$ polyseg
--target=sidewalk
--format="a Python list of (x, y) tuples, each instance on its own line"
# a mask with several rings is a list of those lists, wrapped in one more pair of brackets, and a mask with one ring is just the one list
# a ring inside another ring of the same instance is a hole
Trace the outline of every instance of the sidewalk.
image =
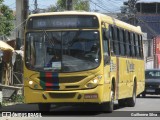
[(2, 106), (10, 106), (18, 104), (23, 104), (23, 102), (8, 102), (6, 103), (2, 103)]

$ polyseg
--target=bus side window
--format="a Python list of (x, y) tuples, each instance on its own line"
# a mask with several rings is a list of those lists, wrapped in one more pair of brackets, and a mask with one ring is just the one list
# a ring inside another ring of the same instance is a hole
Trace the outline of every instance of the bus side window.
[(135, 57), (137, 57), (137, 53), (138, 55), (136, 48), (136, 33), (133, 33), (133, 38), (134, 48), (133, 46), (134, 49)]
[(110, 36), (110, 45), (111, 55), (114, 55), (115, 53), (115, 48), (114, 50), (115, 45), (114, 42), (115, 38), (115, 34), (114, 29), (111, 25), (110, 28), (109, 32)]
[(128, 32), (128, 36), (129, 44), (129, 49), (130, 53), (129, 56), (132, 57), (132, 47), (131, 38), (131, 34), (132, 33)]
[(125, 36), (126, 40), (125, 38), (126, 50), (126, 56), (130, 57), (130, 47), (129, 36), (128, 31), (125, 31)]
[(135, 40), (136, 44), (136, 48), (137, 58), (141, 57), (140, 56), (139, 49), (138, 40), (139, 42), (139, 37), (138, 36), (140, 35), (136, 34)]
[(131, 31), (130, 35), (131, 35), (130, 39), (131, 37), (130, 41), (131, 39), (131, 47), (132, 55), (130, 56), (135, 57), (134, 42), (134, 36), (132, 35), (134, 35)]
[(125, 34), (125, 30), (122, 30), (122, 35), (123, 33), (122, 37), (123, 35), (123, 40), (124, 52), (124, 56), (127, 55), (126, 46), (126, 39)]
[(144, 55), (143, 48), (143, 43), (142, 34), (141, 37), (141, 47), (142, 55), (142, 59), (144, 59)]
[(115, 54), (118, 55), (120, 54), (120, 46), (119, 39), (120, 41), (119, 36), (119, 28), (115, 28), (116, 38), (114, 40), (115, 49), (114, 47), (115, 51)]
[(143, 48), (142, 37), (143, 36), (139, 35), (139, 38), (138, 42), (139, 46), (140, 58), (143, 58)]
[(120, 41), (120, 53), (123, 57), (125, 55), (125, 51), (124, 42), (123, 43), (124, 39), (123, 32), (125, 30), (120, 29), (120, 34), (119, 32), (120, 39), (119, 43)]
[(102, 37), (103, 35), (103, 51), (104, 61), (104, 65), (108, 64), (110, 62), (109, 51), (109, 37), (110, 39), (109, 34), (109, 29), (108, 31), (105, 27), (103, 30)]

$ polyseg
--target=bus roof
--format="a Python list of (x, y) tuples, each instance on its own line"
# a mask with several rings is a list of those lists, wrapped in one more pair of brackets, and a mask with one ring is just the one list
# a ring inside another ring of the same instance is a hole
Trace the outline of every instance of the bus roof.
[(95, 12), (78, 11), (65, 11), (63, 12), (51, 12), (43, 13), (33, 14), (28, 17), (31, 18), (29, 17), (43, 16), (58, 15), (93, 15), (97, 16), (100, 21), (101, 22), (105, 22), (109, 24), (115, 25), (119, 27), (123, 28), (127, 30), (141, 34), (142, 34), (142, 32), (140, 26), (134, 26), (132, 25), (119, 20), (107, 15)]

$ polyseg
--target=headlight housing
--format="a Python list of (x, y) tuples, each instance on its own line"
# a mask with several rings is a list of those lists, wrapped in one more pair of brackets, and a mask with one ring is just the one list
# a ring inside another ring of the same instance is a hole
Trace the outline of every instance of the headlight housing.
[(39, 85), (35, 82), (31, 80), (30, 81), (29, 79), (28, 84), (32, 89), (40, 89)]
[(91, 80), (87, 83), (86, 83), (85, 87), (88, 88), (93, 88), (97, 87), (102, 78), (102, 75), (99, 75), (96, 77), (92, 80)]

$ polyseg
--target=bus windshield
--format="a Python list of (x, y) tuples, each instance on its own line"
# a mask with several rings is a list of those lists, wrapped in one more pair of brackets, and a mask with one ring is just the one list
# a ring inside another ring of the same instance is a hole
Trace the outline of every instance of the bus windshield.
[(86, 70), (93, 69), (99, 66), (101, 57), (100, 52), (100, 45), (99, 32), (95, 30), (89, 31), (45, 31), (43, 30), (39, 32), (28, 32), (26, 35), (26, 56), (25, 58), (26, 62), (26, 66), (30, 69), (38, 71), (44, 71), (63, 72), (73, 72)]

